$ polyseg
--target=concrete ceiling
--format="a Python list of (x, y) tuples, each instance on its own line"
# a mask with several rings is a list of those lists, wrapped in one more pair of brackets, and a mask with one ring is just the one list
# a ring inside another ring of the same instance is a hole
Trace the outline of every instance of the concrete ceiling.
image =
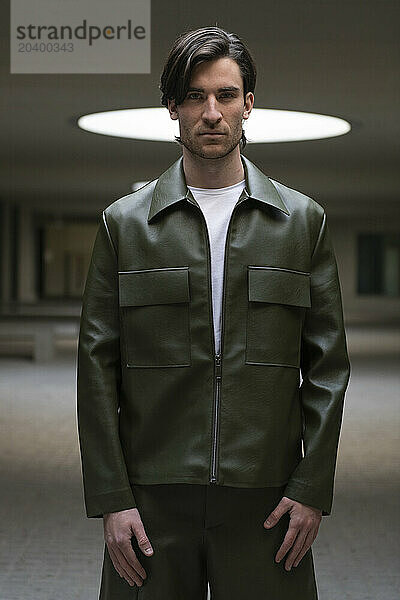
[(377, 202), (382, 213), (399, 215), (399, 145), (400, 129), (399, 34), (400, 1), (352, 0), (239, 1), (165, 2), (153, 0), (151, 23), (151, 74), (142, 75), (116, 74), (9, 74), (9, 8), (1, 2), (1, 62), (2, 127), (0, 195), (15, 201), (50, 207), (55, 213), (70, 210), (93, 213), (131, 191), (131, 182), (155, 178), (182, 154), (178, 144), (138, 141), (98, 135), (82, 131), (76, 125), (77, 116), (90, 112), (133, 107), (160, 106), (159, 78), (170, 46), (178, 34), (189, 29), (216, 24), (241, 36), (248, 45), (257, 64), (258, 78), (255, 93), (255, 106), (314, 112), (340, 116), (352, 122), (353, 130), (345, 136), (317, 141), (248, 145), (243, 153), (272, 178), (302, 191), (337, 213), (370, 211)]

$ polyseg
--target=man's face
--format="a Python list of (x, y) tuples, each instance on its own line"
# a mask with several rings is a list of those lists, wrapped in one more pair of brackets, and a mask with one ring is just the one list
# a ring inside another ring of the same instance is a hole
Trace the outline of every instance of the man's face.
[[(203, 158), (220, 158), (231, 152), (239, 143), (242, 133), (242, 119), (247, 119), (254, 103), (254, 96), (251, 92), (247, 93), (245, 105), (243, 95), (243, 83), (238, 64), (234, 60), (225, 57), (197, 65), (193, 71), (188, 92), (184, 100), (180, 105), (176, 106), (175, 101), (167, 101), (171, 119), (179, 119), (180, 137), (185, 148), (193, 154)], [(213, 135), (207, 135), (210, 131)]]

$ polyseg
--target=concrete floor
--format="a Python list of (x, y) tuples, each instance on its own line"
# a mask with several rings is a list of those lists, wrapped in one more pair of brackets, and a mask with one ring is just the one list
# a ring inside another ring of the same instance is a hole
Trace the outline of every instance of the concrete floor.
[[(103, 547), (102, 520), (87, 519), (84, 513), (78, 440), (76, 430), (75, 385), (75, 353), (61, 348), (53, 364), (39, 367), (25, 358), (1, 358), (0, 363), (1, 432), (0, 442), (1, 503), (0, 508), (0, 600), (97, 600)], [(392, 329), (371, 331), (367, 334), (360, 329), (347, 328), (352, 370), (349, 389), (347, 394), (337, 467), (334, 502), (332, 515), (323, 519), (313, 550), (320, 600), (396, 600), (400, 597), (399, 526), (400, 409), (399, 404), (399, 332)]]

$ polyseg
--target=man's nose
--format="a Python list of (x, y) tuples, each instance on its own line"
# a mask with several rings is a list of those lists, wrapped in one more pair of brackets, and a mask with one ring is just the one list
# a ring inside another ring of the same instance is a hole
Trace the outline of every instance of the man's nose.
[(218, 122), (222, 117), (220, 110), (219, 111), (217, 100), (214, 98), (209, 98), (206, 102), (204, 108), (202, 116), (205, 121), (212, 122)]

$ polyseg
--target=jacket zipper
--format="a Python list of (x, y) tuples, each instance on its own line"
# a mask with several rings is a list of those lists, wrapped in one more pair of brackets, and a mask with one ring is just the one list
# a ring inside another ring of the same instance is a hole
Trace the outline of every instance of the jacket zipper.
[[(212, 331), (212, 338), (214, 358), (214, 387), (213, 428), (212, 461), (210, 483), (217, 484), (217, 447), (219, 428), (219, 414), (220, 394), (222, 374), (222, 357), (223, 337), (224, 319), (225, 297), (226, 261), (227, 246), (229, 241), (232, 218), (236, 208), (242, 201), (248, 197), (246, 193), (246, 196), (238, 200), (232, 211), (228, 226), (225, 244), (224, 253), (223, 283), (222, 298), (222, 306), (220, 322), (221, 323), (220, 336), (220, 352), (215, 354), (215, 337), (212, 298), (212, 289), (209, 295), (209, 310), (211, 311)], [(197, 202), (193, 202), (189, 197), (187, 200), (197, 207), (200, 211), (205, 228), (207, 241), (208, 263), (208, 274), (209, 292), (211, 287), (211, 260), (210, 243), (207, 224), (204, 214)]]
[(221, 353), (217, 353), (219, 354), (215, 354), (215, 395), (214, 410), (213, 433), (212, 462), (212, 465), (210, 483), (217, 483), (216, 470), (217, 448), (218, 427), (219, 419), (219, 404), (220, 398), (221, 376)]

